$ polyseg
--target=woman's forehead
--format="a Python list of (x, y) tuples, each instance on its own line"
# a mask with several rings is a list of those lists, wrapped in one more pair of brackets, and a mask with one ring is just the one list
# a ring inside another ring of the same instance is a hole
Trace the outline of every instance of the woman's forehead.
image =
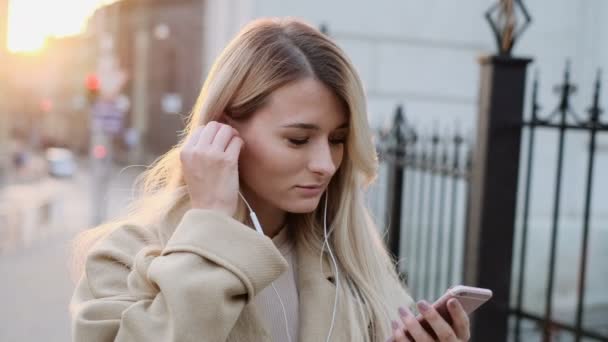
[(313, 78), (307, 78), (291, 82), (277, 89), (271, 93), (266, 104), (260, 111), (260, 119), (271, 121), (280, 126), (298, 123), (302, 123), (316, 125), (323, 129), (333, 129), (347, 122), (348, 120), (345, 109), (340, 100), (328, 87), (321, 82)]

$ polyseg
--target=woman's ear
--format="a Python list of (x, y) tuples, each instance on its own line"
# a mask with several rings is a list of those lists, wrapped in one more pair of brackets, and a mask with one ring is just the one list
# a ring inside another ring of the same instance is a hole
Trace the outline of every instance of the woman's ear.
[(238, 125), (238, 122), (225, 113), (223, 113), (220, 117), (221, 122), (220, 120), (219, 122), (226, 124), (236, 129)]
[(218, 121), (218, 122), (222, 123), (233, 126), (231, 125), (235, 122), (234, 121), (226, 112), (224, 112), (219, 116)]
[(221, 113), (217, 119), (217, 122), (225, 124), (228, 124), (228, 118), (224, 111), (222, 114)]

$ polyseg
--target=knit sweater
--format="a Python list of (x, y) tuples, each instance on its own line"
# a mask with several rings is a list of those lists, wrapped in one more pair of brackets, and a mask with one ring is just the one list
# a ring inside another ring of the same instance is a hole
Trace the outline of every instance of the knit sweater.
[[(299, 322), (299, 313), (298, 315), (299, 303), (296, 275), (294, 268), (296, 266), (293, 242), (289, 237), (287, 232), (288, 228), (284, 227), (272, 240), (275, 245), (281, 253), (288, 263), (288, 269), (271, 284), (272, 286), (268, 286), (261, 291), (254, 299), (254, 304), (257, 310), (265, 327), (270, 333), (274, 341), (297, 342)], [(289, 332), (289, 336), (287, 335), (286, 326)]]

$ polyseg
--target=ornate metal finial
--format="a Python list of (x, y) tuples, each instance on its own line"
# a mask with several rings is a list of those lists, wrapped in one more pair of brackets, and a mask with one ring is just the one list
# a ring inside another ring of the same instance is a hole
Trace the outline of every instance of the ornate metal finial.
[(571, 83), (570, 71), (571, 67), (571, 63), (570, 59), (566, 59), (566, 65), (564, 73), (564, 80), (562, 84), (554, 86), (554, 92), (560, 94), (560, 102), (559, 109), (562, 111), (568, 111), (570, 107), (570, 95), (577, 93), (578, 88), (575, 84)]
[(538, 100), (538, 93), (539, 83), (540, 73), (538, 69), (534, 71), (534, 77), (532, 89), (532, 109), (531, 113), (532, 117), (532, 122), (535, 123), (538, 121), (538, 114), (541, 108), (541, 107)]
[(592, 124), (598, 124), (600, 121), (600, 116), (603, 112), (603, 110), (600, 106), (601, 83), (602, 75), (602, 70), (598, 69), (595, 83), (594, 87), (593, 102), (591, 107), (588, 111), (590, 115), (590, 120)]
[[(491, 27), (496, 40), (500, 55), (510, 56), (513, 47), (515, 43), (530, 24), (532, 20), (526, 8), (521, 0), (499, 0), (499, 2), (492, 6), (486, 12), (485, 16)], [(523, 23), (518, 18), (519, 16), (523, 16)]]
[(393, 126), (390, 134), (394, 141), (397, 145), (404, 144), (406, 136), (405, 137), (406, 130), (406, 126), (405, 128), (406, 122), (405, 117), (403, 111), (403, 106), (399, 104), (396, 108), (395, 113), (393, 120)]

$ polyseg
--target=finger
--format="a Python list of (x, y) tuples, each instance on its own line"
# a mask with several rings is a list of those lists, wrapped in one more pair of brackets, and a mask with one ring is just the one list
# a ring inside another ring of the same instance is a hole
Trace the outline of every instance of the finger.
[(393, 320), (391, 323), (393, 334), (391, 341), (398, 342), (408, 342), (409, 340), (405, 335), (403, 325), (398, 322)]
[(222, 124), (211, 144), (211, 149), (217, 152), (224, 152), (228, 144), (234, 135), (234, 129), (230, 126)]
[(197, 144), (204, 129), (204, 126), (197, 126), (199, 127), (195, 128), (194, 132), (190, 134), (191, 135), (187, 138), (186, 142), (183, 147), (188, 149), (193, 148)]
[(402, 339), (404, 338), (403, 329), (399, 323), (393, 320), (391, 323), (392, 330), (393, 334), (393, 338), (392, 340), (396, 342), (401, 342), (405, 341)]
[(211, 144), (220, 127), (220, 124), (214, 121), (210, 121), (210, 122), (206, 124), (200, 137), (196, 144), (196, 146), (206, 146)]
[(420, 312), (425, 319), (433, 330), (439, 341), (446, 342), (454, 342), (458, 340), (456, 334), (452, 328), (437, 311), (437, 310), (425, 301), (420, 301), (417, 306)]
[(433, 341), (433, 338), (428, 334), (409, 309), (400, 307), (399, 312), (402, 321), (408, 334), (413, 338), (411, 339), (417, 342)]
[(241, 138), (237, 136), (233, 136), (232, 140), (231, 140), (226, 149), (226, 154), (230, 157), (234, 158), (234, 160), (238, 160), (240, 152), (241, 149), (244, 143), (242, 139)]
[(447, 304), (448, 311), (452, 319), (452, 327), (456, 334), (459, 339), (466, 340), (470, 339), (470, 323), (469, 318), (466, 312), (460, 303), (457, 299), (450, 299)]
[[(225, 124), (229, 126), (234, 127), (232, 123), (233, 122), (229, 116), (224, 113), (221, 114), (220, 119), (216, 120), (220, 123)], [(235, 135), (239, 135), (239, 132), (235, 129), (233, 127), (234, 133)]]

